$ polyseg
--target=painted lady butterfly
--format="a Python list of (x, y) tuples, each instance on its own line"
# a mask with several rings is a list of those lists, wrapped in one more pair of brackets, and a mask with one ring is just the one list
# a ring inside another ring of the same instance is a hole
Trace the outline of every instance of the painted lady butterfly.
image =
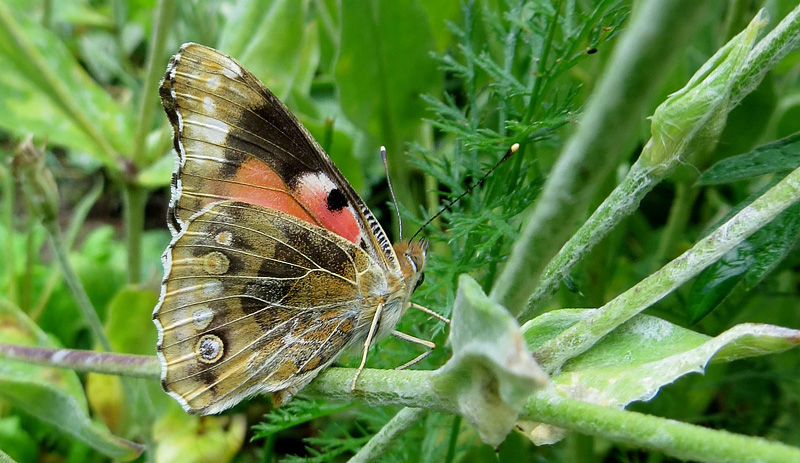
[(260, 81), (231, 58), (209, 47), (188, 43), (171, 60), (159, 91), (174, 132), (174, 148), (177, 154), (167, 221), (173, 237), (162, 258), (165, 271), (160, 301), (152, 315), (158, 330), (158, 353), (162, 366), (162, 385), (187, 411), (206, 414), (219, 412), (256, 393), (271, 392), (277, 405), (284, 404), (350, 346), (364, 347), (363, 368), (367, 349), (376, 339), (389, 334), (433, 348), (433, 344), (392, 330), (410, 305), (410, 296), (422, 278), (427, 243), (403, 241), (392, 246), (377, 220), (308, 131)]

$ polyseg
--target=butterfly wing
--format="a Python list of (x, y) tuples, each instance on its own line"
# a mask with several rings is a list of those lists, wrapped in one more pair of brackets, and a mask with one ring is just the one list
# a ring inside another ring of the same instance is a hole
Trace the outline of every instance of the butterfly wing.
[(363, 334), (371, 319), (364, 309), (378, 304), (359, 289), (365, 283), (382, 281), (382, 273), (362, 249), (345, 239), (280, 211), (249, 203), (225, 201), (214, 203), (187, 223), (165, 257), (168, 270), (160, 304), (155, 317), (159, 330), (159, 354), (164, 366), (162, 380), (164, 388), (190, 412), (217, 413), (258, 392), (297, 391), (310, 381), (352, 341), (363, 342)]
[(188, 43), (172, 58), (160, 89), (161, 98), (175, 133), (175, 150), (178, 154), (169, 215), (171, 231), (177, 234), (196, 213), (212, 202), (233, 199), (252, 203), (279, 210), (334, 232), (359, 246), (387, 271), (397, 272), (399, 268), (396, 255), (385, 233), (373, 215), (315, 140), (280, 101), (255, 77), (232, 58), (206, 46)]

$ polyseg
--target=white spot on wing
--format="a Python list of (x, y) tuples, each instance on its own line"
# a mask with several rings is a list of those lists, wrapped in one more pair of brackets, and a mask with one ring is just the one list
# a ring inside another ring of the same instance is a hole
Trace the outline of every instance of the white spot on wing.
[(195, 309), (192, 314), (192, 319), (195, 326), (199, 329), (205, 329), (209, 325), (213, 318), (214, 314), (212, 309), (206, 305), (202, 305)]
[(223, 286), (220, 280), (216, 279), (213, 279), (203, 284), (203, 294), (211, 296), (219, 295), (223, 290)]
[(208, 114), (214, 114), (216, 107), (215, 109), (215, 104), (212, 98), (210, 97), (204, 97), (203, 100), (203, 107), (204, 111)]

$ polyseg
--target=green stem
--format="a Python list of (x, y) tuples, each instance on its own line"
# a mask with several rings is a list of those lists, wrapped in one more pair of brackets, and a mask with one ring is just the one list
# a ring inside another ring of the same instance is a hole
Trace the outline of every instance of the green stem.
[(536, 112), (537, 107), (540, 100), (541, 87), (543, 83), (545, 70), (547, 67), (547, 62), (554, 38), (556, 30), (558, 29), (558, 17), (560, 13), (563, 0), (559, 0), (554, 6), (554, 14), (549, 24), (545, 40), (543, 43), (537, 69), (533, 77), (533, 85), (529, 102), (524, 116), (522, 120), (524, 124), (530, 124)]
[(461, 415), (455, 415), (453, 418), (453, 422), (451, 426), (451, 429), (448, 442), (448, 446), (446, 455), (444, 463), (451, 463), (454, 461), (456, 449), (462, 421)]
[(534, 354), (545, 370), (549, 372), (557, 371), (568, 360), (586, 351), (600, 339), (618, 326), (658, 301), (692, 278), (773, 219), (788, 207), (800, 200), (800, 168), (798, 168), (704, 239), (695, 244), (692, 248), (611, 301), (599, 310), (543, 344)]
[(32, 214), (28, 214), (27, 221), (25, 228), (25, 248), (26, 246), (24, 269), (23, 280), (20, 288), (19, 307), (28, 314), (31, 309), (33, 293), (32, 288), (32, 283), (34, 279), (33, 272), (37, 257), (37, 250), (34, 232), (37, 222)]
[(114, 172), (119, 170), (123, 164), (121, 159), (116, 150), (104, 136), (98, 126), (82, 109), (62, 80), (30, 40), (26, 36), (6, 5), (0, 1), (0, 31), (4, 30), (9, 36), (13, 45), (26, 59), (29, 65), (36, 70), (44, 85), (42, 90), (53, 98), (54, 102), (63, 109), (68, 116), (74, 120), (76, 124), (101, 150), (98, 154), (102, 162)]
[[(103, 180), (97, 182), (87, 194), (74, 207), (72, 213), (72, 217), (64, 237), (66, 250), (71, 250), (77, 238), (79, 232), (87, 217), (89, 212), (99, 197), (103, 190)], [(45, 309), (52, 294), (60, 280), (61, 273), (58, 267), (51, 269), (44, 287), (40, 292), (39, 298), (29, 313), (30, 318), (36, 321), (40, 318)]]
[(514, 314), (521, 312), (525, 302), (532, 294), (545, 266), (567, 240), (574, 224), (583, 212), (583, 207), (595, 193), (600, 183), (625, 153), (622, 148), (634, 133), (652, 95), (658, 90), (672, 63), (694, 31), (705, 3), (688, 0), (665, 0), (644, 3), (620, 40), (608, 64), (607, 70), (593, 95), (576, 133), (571, 138), (555, 165), (532, 212), (527, 221), (503, 271), (497, 279), (491, 295), (494, 300), (504, 305)]
[(102, 349), (108, 352), (112, 351), (111, 345), (105, 333), (101, 322), (83, 286), (73, 268), (69, 260), (68, 254), (58, 224), (54, 221), (45, 221), (44, 224), (50, 236), (52, 245), (54, 249), (67, 285), (72, 293), (75, 300), (90, 328), (96, 340), (102, 347)]
[(361, 448), (349, 461), (349, 463), (363, 463), (379, 461), (381, 457), (395, 442), (400, 437), (410, 428), (418, 424), (420, 420), (424, 417), (426, 410), (418, 408), (412, 408), (408, 407), (401, 410), (387, 423), (383, 426), (381, 430), (370, 439), (368, 443)]
[(695, 186), (685, 181), (676, 184), (675, 196), (672, 203), (666, 224), (662, 233), (654, 260), (654, 265), (660, 266), (669, 259), (685, 229), (691, 214), (692, 208), (699, 193), (699, 189)]
[[(751, 462), (780, 463), (800, 460), (800, 449), (759, 438), (739, 435), (666, 419), (565, 398), (545, 389), (533, 394), (521, 409), (519, 419), (542, 423), (635, 446), (657, 450), (683, 459), (706, 462)], [(351, 392), (350, 385), (356, 369), (330, 367), (301, 392), (303, 396), (331, 401), (352, 402), (357, 401), (379, 406), (401, 405), (453, 413), (458, 407), (455, 398), (436, 395), (430, 384), (431, 371), (365, 369), (360, 376), (358, 389)], [(157, 380), (160, 376), (160, 365), (156, 357), (121, 354), (114, 354), (20, 346), (0, 345), (0, 358), (4, 358), (58, 367), (112, 374), (121, 374)]]
[(755, 46), (748, 55), (743, 67), (743, 72), (739, 73), (733, 84), (731, 92), (731, 108), (735, 107), (746, 96), (758, 86), (768, 72), (773, 69), (774, 65), (795, 48), (800, 40), (800, 5), (798, 5), (771, 31), (762, 39)]
[(4, 165), (0, 164), (0, 187), (2, 187), (2, 220), (5, 238), (4, 241), (4, 267), (8, 281), (6, 292), (6, 297), (13, 305), (18, 305), (19, 295), (17, 284), (16, 265), (14, 242), (14, 216), (15, 190), (14, 179), (10, 172)]
[(159, 0), (154, 15), (152, 37), (149, 44), (143, 90), (139, 102), (139, 115), (134, 138), (133, 158), (134, 166), (143, 167), (150, 160), (147, 155), (145, 142), (153, 124), (154, 117), (158, 104), (158, 96), (156, 90), (164, 68), (166, 39), (175, 7), (175, 0)]
[(684, 460), (712, 463), (736, 463), (740, 462), (781, 463), (800, 460), (800, 449), (760, 438), (740, 435), (634, 412), (605, 407), (585, 402), (562, 398), (545, 390), (532, 396), (523, 408), (521, 417), (533, 421), (545, 423), (585, 434), (597, 436), (628, 445), (656, 450)]
[(520, 317), (527, 320), (538, 313), (550, 297), (557, 290), (560, 283), (569, 273), (577, 262), (584, 258), (601, 240), (607, 236), (622, 219), (635, 211), (644, 197), (663, 177), (654, 177), (654, 173), (644, 167), (638, 159), (623, 180), (558, 252), (543, 271), (541, 279)]
[(126, 243), (128, 258), (128, 282), (132, 284), (136, 284), (140, 282), (141, 276), (142, 238), (144, 229), (144, 211), (147, 193), (144, 188), (131, 184), (125, 186), (124, 195), (124, 212), (126, 239)]

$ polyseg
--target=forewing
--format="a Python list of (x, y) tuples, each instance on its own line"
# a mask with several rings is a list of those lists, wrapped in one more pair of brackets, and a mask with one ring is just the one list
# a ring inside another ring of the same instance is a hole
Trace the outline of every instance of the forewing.
[(178, 156), (169, 215), (172, 232), (177, 234), (192, 217), (210, 203), (223, 200), (240, 200), (283, 211), (304, 221), (323, 227), (356, 244), (386, 269), (397, 270), (397, 260), (390, 242), (370, 211), (310, 134), (278, 99), (256, 78), (233, 59), (213, 49), (196, 44), (185, 44), (171, 60), (160, 89), (163, 104), (174, 129), (174, 144)]
[[(219, 202), (212, 205), (185, 224), (164, 256), (166, 273), (161, 301), (154, 314), (160, 333), (158, 351), (162, 364), (163, 387), (190, 412), (216, 413), (257, 392), (299, 389), (336, 358), (357, 333), (358, 316), (365, 304), (376, 304), (358, 288), (368, 279), (381, 279), (383, 275), (363, 250), (338, 236), (279, 211), (243, 202)], [(379, 281), (370, 281), (369, 286), (379, 285)]]

